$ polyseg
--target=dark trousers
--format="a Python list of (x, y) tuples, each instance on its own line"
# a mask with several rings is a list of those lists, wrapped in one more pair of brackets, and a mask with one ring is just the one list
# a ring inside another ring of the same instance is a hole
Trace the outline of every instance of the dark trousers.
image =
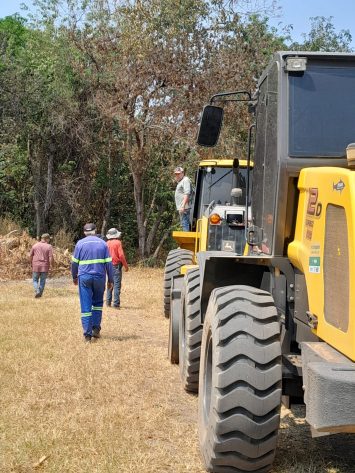
[(120, 305), (120, 294), (121, 290), (122, 272), (122, 263), (117, 264), (119, 265), (113, 265), (114, 284), (113, 291), (109, 289), (107, 289), (106, 299), (106, 303), (111, 306), (112, 300), (112, 291), (113, 293), (113, 306), (115, 307), (119, 307)]

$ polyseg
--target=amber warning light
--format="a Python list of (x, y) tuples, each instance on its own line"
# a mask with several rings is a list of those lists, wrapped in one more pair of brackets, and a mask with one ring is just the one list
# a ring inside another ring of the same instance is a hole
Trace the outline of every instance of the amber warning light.
[(216, 214), (212, 214), (209, 218), (210, 223), (214, 225), (220, 224), (221, 220), (221, 219), (220, 215), (215, 213)]

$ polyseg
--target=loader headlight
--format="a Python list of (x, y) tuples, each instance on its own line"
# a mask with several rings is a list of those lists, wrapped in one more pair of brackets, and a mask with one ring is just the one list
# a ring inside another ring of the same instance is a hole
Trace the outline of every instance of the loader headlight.
[(302, 72), (306, 71), (307, 63), (307, 58), (305, 57), (288, 57), (285, 62), (285, 70), (288, 72)]
[(215, 213), (210, 215), (209, 220), (212, 225), (216, 225), (220, 224), (221, 220), (221, 218), (219, 214), (218, 214)]

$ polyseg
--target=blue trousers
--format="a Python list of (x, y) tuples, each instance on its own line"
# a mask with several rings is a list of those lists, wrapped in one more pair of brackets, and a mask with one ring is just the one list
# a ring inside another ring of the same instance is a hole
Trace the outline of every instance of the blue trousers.
[(48, 272), (34, 272), (32, 273), (33, 285), (36, 295), (37, 294), (43, 295), (42, 294), (44, 290), (47, 276)]
[(190, 209), (186, 209), (183, 213), (179, 213), (180, 219), (180, 223), (183, 231), (189, 231), (190, 227)]
[(81, 275), (79, 278), (79, 293), (81, 309), (81, 319), (84, 336), (92, 336), (92, 329), (95, 328), (101, 329), (102, 310), (103, 304), (103, 298), (105, 287), (105, 283), (106, 277), (94, 277), (90, 275)]
[[(121, 290), (122, 272), (122, 263), (117, 264), (119, 265), (113, 265), (113, 275), (114, 279), (113, 296), (113, 306), (115, 307), (119, 307), (120, 305), (120, 294)], [(106, 301), (108, 305), (111, 305), (112, 299), (112, 290), (108, 289), (107, 290)]]

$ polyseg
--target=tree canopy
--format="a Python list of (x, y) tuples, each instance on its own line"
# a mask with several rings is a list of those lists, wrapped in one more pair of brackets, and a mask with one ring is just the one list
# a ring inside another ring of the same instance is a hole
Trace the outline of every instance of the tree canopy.
[(351, 45), (352, 37), (348, 29), (337, 32), (332, 22), (333, 17), (326, 18), (322, 16), (310, 17), (311, 24), (311, 28), (309, 32), (302, 35), (304, 41), (300, 43), (296, 42), (291, 44), (290, 49), (308, 51), (341, 52), (351, 52)]
[[(267, 17), (275, 6), (274, 2), (239, 2), (228, 2), (221, 0), (85, 0), (35, 0), (36, 13), (26, 19), (17, 15), (0, 20), (0, 86), (1, 90), (0, 165), (0, 200), (2, 212), (28, 227), (35, 236), (47, 230), (54, 234), (64, 230), (77, 239), (86, 220), (95, 221), (103, 234), (112, 225), (122, 230), (129, 256), (147, 259), (157, 255), (163, 244), (169, 245), (169, 232), (176, 224), (172, 187), (172, 168), (181, 163), (192, 173), (199, 159), (205, 155), (194, 143), (202, 107), (213, 94), (222, 90), (254, 89), (258, 77), (275, 50), (286, 49), (286, 38), (269, 26)], [(348, 31), (335, 32), (331, 19), (313, 18), (312, 27), (303, 44), (293, 43), (299, 49), (350, 50), (351, 37)], [(223, 151), (233, 156), (243, 153), (249, 115), (240, 108), (226, 128)], [(254, 11), (244, 10), (253, 3)]]

